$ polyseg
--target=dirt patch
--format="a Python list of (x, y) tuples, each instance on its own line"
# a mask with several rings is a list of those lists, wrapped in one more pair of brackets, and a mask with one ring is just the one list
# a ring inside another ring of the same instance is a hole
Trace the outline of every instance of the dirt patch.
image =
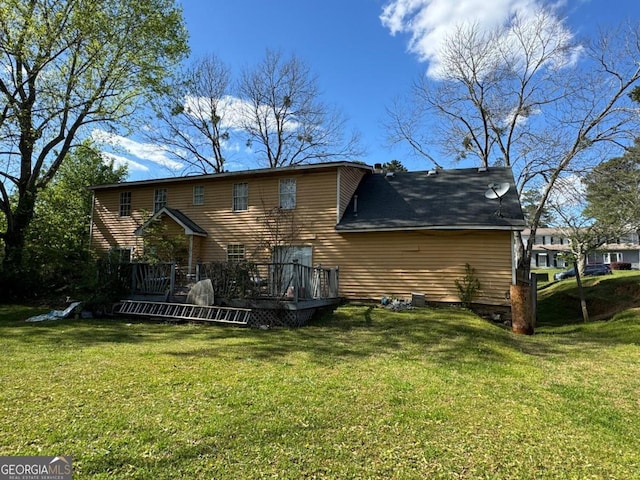
[(629, 299), (640, 299), (640, 283), (626, 283), (617, 286), (614, 291), (615, 295), (626, 300)]
[(622, 285), (615, 290), (615, 295), (608, 299), (591, 299), (587, 301), (588, 309), (592, 320), (605, 320), (611, 318), (617, 313), (624, 310), (640, 307), (640, 286), (636, 285)]

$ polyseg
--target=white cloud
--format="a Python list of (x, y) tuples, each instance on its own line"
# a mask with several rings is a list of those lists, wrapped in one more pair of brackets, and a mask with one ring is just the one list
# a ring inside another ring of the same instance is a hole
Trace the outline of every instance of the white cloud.
[[(416, 54), (420, 60), (429, 63), (427, 74), (434, 77), (439, 77), (442, 63), (441, 53), (446, 42), (459, 28), (473, 26), (485, 35), (498, 27), (505, 25), (516, 15), (525, 20), (533, 18), (543, 11), (553, 7), (547, 7), (539, 0), (393, 0), (383, 8), (380, 18), (383, 25), (388, 28), (391, 34), (404, 33), (411, 35), (408, 47), (410, 52)], [(559, 18), (552, 16), (549, 25), (545, 25), (545, 29), (553, 29), (554, 35), (559, 33), (558, 43), (571, 39), (571, 34), (563, 25)], [(509, 42), (511, 33), (507, 31), (502, 41)], [(557, 65), (568, 63), (568, 59), (556, 60)]]
[[(242, 130), (242, 125), (252, 121), (253, 115), (252, 111), (253, 107), (250, 103), (239, 98), (227, 95), (218, 100), (217, 108), (221, 121), (221, 129)], [(187, 96), (184, 107), (186, 113), (197, 118), (209, 118), (210, 100), (206, 97)], [(273, 132), (277, 129), (275, 119), (273, 115), (272, 108), (266, 105), (260, 105), (260, 117), (268, 119), (273, 124), (269, 127)], [(283, 127), (289, 130), (294, 130), (299, 127), (299, 123), (294, 121), (288, 120)]]
[[(241, 129), (242, 121), (245, 110), (249, 106), (246, 102), (236, 97), (230, 96), (225, 96), (217, 100), (217, 108), (220, 114), (221, 120), (221, 128), (226, 129), (238, 130)], [(208, 118), (209, 105), (210, 99), (205, 97), (187, 96), (184, 107), (186, 113), (197, 118), (203, 117)]]
[(130, 154), (139, 159), (148, 161), (172, 170), (179, 170), (183, 168), (182, 164), (169, 158), (163, 148), (157, 145), (149, 143), (138, 142), (129, 138), (107, 132), (103, 130), (96, 129), (92, 133), (92, 138), (97, 142), (111, 146), (126, 153)]
[(586, 187), (581, 177), (575, 174), (570, 174), (566, 176), (558, 178), (550, 195), (548, 201), (557, 208), (570, 208), (578, 206), (584, 203), (584, 199), (586, 194)]
[(116, 155), (112, 153), (108, 152), (102, 152), (102, 158), (107, 161), (112, 161), (115, 167), (126, 166), (129, 172), (149, 172), (150, 168), (138, 162), (134, 161), (122, 156)]

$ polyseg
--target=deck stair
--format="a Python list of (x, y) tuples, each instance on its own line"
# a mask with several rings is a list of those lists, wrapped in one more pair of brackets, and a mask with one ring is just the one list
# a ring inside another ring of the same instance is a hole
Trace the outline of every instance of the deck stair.
[(118, 314), (131, 316), (132, 315), (153, 318), (214, 322), (241, 325), (247, 325), (250, 321), (253, 313), (251, 309), (214, 306), (204, 306), (180, 303), (174, 303), (156, 302), (136, 300), (123, 300), (117, 312)]

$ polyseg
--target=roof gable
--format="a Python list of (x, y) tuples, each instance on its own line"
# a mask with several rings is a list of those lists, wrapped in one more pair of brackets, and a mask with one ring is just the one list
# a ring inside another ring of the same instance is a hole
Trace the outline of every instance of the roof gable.
[(165, 215), (175, 221), (178, 225), (184, 229), (185, 235), (192, 235), (205, 237), (208, 235), (206, 231), (195, 223), (187, 216), (179, 210), (171, 208), (165, 206), (157, 212), (148, 220), (142, 225), (135, 230), (135, 235), (138, 236), (142, 235), (147, 227), (155, 221)]
[[(340, 231), (358, 231), (465, 228), (472, 229), (488, 228), (495, 229), (521, 230), (525, 224), (511, 169), (500, 167), (494, 167), (482, 172), (474, 168), (415, 172), (396, 172), (392, 174), (371, 174), (364, 177), (356, 191), (349, 206), (336, 228)], [(500, 201), (486, 198), (485, 193), (492, 183), (508, 183), (510, 188)]]

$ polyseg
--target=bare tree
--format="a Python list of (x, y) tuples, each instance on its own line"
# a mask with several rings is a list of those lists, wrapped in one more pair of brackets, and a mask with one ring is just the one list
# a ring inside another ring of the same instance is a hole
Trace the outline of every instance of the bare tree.
[(184, 71), (179, 73), (179, 77), (170, 90), (153, 105), (158, 122), (157, 126), (148, 132), (148, 137), (163, 146), (167, 153), (193, 170), (203, 173), (219, 173), (225, 170), (225, 144), (229, 139), (233, 122), (230, 118), (237, 103), (231, 95), (231, 74), (229, 68), (216, 56), (212, 54), (194, 62)]
[(556, 226), (561, 235), (569, 240), (567, 258), (573, 265), (576, 277), (581, 308), (584, 322), (589, 322), (589, 316), (585, 294), (582, 282), (585, 272), (588, 254), (596, 250), (619, 232), (610, 229), (610, 225), (599, 222), (588, 214), (587, 206), (582, 182), (575, 177), (570, 181), (561, 181), (548, 200), (547, 205), (555, 220)]
[[(440, 66), (413, 86), (413, 102), (416, 106), (405, 123), (403, 114), (391, 118), (391, 139), (439, 146), (445, 152), (458, 158), (475, 157), (481, 166), (502, 165), (514, 168), (519, 195), (528, 189), (539, 189), (541, 198), (531, 214), (529, 241), (525, 244), (518, 234), (518, 266), (524, 278), (529, 276), (534, 239), (548, 200), (558, 181), (569, 174), (587, 171), (608, 154), (606, 150), (631, 141), (638, 130), (640, 117), (629, 95), (640, 78), (640, 30), (631, 26), (603, 35), (596, 41), (577, 46), (557, 17), (540, 9), (536, 15), (526, 18), (516, 15), (508, 23), (486, 34), (476, 25), (460, 27), (445, 45)], [(533, 319), (520, 319), (526, 323), (524, 331), (532, 332)]]
[(266, 250), (271, 257), (269, 271), (266, 275), (271, 285), (272, 293), (278, 295), (285, 293), (293, 280), (292, 256), (301, 241), (300, 236), (305, 227), (304, 219), (293, 209), (277, 207), (269, 207), (264, 200), (262, 206), (262, 214), (256, 219), (261, 227), (257, 232), (256, 256), (263, 255)]
[(458, 160), (474, 156), (480, 164), (486, 167), (492, 164), (512, 165), (515, 158), (524, 155), (533, 156), (536, 152), (528, 151), (529, 141), (535, 134), (533, 123), (528, 121), (531, 116), (539, 113), (544, 106), (559, 100), (564, 92), (558, 92), (554, 85), (555, 70), (549, 65), (561, 65), (573, 47), (563, 31), (548, 13), (542, 12), (534, 19), (524, 19), (516, 15), (510, 24), (484, 33), (478, 25), (459, 26), (443, 45), (442, 61), (437, 70), (435, 78), (424, 76), (415, 83), (409, 107), (391, 109), (390, 138), (392, 142), (407, 141), (422, 154), (426, 146), (437, 146), (448, 156)]
[(518, 265), (528, 275), (534, 238), (547, 201), (557, 182), (568, 174), (587, 171), (601, 160), (608, 148), (617, 147), (631, 140), (638, 130), (640, 117), (629, 96), (640, 75), (640, 31), (630, 26), (602, 36), (596, 41), (578, 46), (550, 12), (540, 11), (534, 18), (525, 18), (515, 15), (510, 24), (484, 34), (477, 25), (459, 28), (445, 44), (442, 61), (435, 78), (425, 77), (414, 85), (411, 104), (416, 107), (403, 110), (391, 109), (390, 140), (405, 141), (424, 152), (429, 147), (438, 147), (445, 153), (457, 159), (475, 157), (481, 166), (501, 165), (513, 167), (519, 193), (535, 188), (542, 193), (531, 217), (529, 243), (519, 242)]
[(294, 55), (285, 60), (279, 52), (268, 50), (263, 61), (253, 68), (245, 70), (240, 77), (239, 92), (245, 108), (241, 126), (248, 136), (247, 145), (253, 148), (261, 155), (271, 168), (312, 162), (355, 158), (361, 154), (358, 137), (355, 133), (345, 139), (345, 119), (338, 113), (320, 101), (320, 94), (317, 83), (308, 66)]

